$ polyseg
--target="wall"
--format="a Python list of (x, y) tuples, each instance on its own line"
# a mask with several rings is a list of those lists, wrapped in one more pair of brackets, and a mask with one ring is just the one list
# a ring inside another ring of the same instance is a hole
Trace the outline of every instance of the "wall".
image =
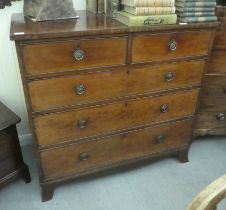
[[(20, 78), (19, 66), (18, 65), (16, 52), (14, 42), (9, 40), (9, 36), (11, 16), (14, 13), (21, 13), (23, 10), (23, 1), (13, 2), (13, 5), (2, 10), (0, 10), (0, 100), (4, 103), (18, 115), (21, 117), (22, 121), (17, 126), (20, 140), (23, 145), (26, 140), (30, 139), (30, 131), (26, 109), (25, 101)], [(74, 5), (77, 10), (84, 10), (86, 7), (86, 0), (74, 0)]]

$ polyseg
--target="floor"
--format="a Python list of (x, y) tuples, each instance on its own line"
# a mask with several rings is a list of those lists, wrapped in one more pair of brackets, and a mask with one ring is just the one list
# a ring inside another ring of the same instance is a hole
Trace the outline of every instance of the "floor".
[[(40, 195), (40, 189), (38, 183), (38, 178), (36, 166), (33, 154), (33, 150), (31, 145), (24, 146), (23, 149), (24, 158), (30, 168), (32, 179), (31, 184), (26, 184), (21, 180), (16, 181), (3, 188), (0, 192), (0, 210), (185, 210), (187, 205), (194, 197), (200, 191), (213, 180), (226, 173), (226, 138), (201, 138), (195, 141), (192, 145), (189, 154), (190, 163), (180, 164), (176, 158), (169, 158), (155, 162), (137, 169), (79, 182), (75, 181), (62, 185), (56, 188), (54, 196), (52, 200), (44, 203), (41, 202)], [(218, 209), (221, 210), (226, 210), (226, 202), (222, 202)]]

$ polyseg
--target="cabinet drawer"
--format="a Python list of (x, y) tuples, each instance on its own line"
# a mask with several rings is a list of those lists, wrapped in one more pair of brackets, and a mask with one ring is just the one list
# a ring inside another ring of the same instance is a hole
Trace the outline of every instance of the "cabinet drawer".
[(198, 113), (196, 123), (195, 122), (194, 134), (195, 136), (210, 135), (226, 135), (226, 108), (216, 108), (211, 111), (203, 109)]
[(141, 158), (153, 154), (183, 147), (188, 145), (191, 132), (192, 125), (191, 121), (185, 121), (166, 125), (144, 129), (110, 137), (82, 143), (70, 145), (65, 147), (48, 150), (40, 153), (40, 155), (45, 181), (48, 180), (79, 174), (87, 172), (93, 172), (101, 168), (108, 167), (112, 164), (116, 164), (128, 160)]
[(196, 107), (196, 102), (198, 94), (198, 90), (192, 90), (188, 91), (182, 91), (175, 93), (168, 94), (163, 96), (139, 98), (125, 102), (121, 102), (86, 108), (78, 110), (35, 117), (34, 122), (38, 144), (42, 146), (81, 138), (110, 132), (157, 122), (173, 119), (190, 115), (193, 115)]
[(132, 50), (132, 62), (135, 63), (152, 61), (165, 60), (175, 58), (194, 56), (201, 55), (206, 55), (208, 54), (210, 38), (211, 38), (211, 31), (195, 31), (193, 32), (187, 32), (164, 34), (159, 34), (149, 35), (137, 36), (133, 39)]
[(224, 76), (213, 76), (208, 75), (205, 79), (204, 86), (202, 91), (201, 104), (200, 104), (202, 109), (203, 108), (210, 111), (215, 109), (216, 108), (223, 108), (223, 110), (226, 106), (226, 75)]
[(207, 69), (207, 74), (226, 74), (226, 50), (212, 50), (210, 58), (208, 62)]
[(23, 54), (26, 70), (28, 74), (38, 74), (63, 71), (76, 70), (86, 68), (108, 66), (125, 64), (126, 52), (126, 38), (108, 38), (104, 39), (100, 39), (80, 40), (48, 43), (34, 44), (25, 46), (23, 49)]
[[(222, 23), (220, 25), (217, 29), (215, 35), (214, 42), (214, 46), (226, 46), (226, 38), (225, 36), (226, 32), (225, 34), (226, 28), (226, 17), (222, 17), (218, 17), (218, 21)], [(225, 11), (222, 11), (222, 14), (225, 16), (224, 13), (225, 15)]]
[(48, 110), (54, 108), (65, 106), (76, 105), (95, 102), (120, 97), (138, 94), (142, 94), (160, 90), (195, 85), (200, 85), (205, 63), (202, 59), (198, 61), (180, 62), (176, 63), (151, 66), (139, 67), (128, 69), (110, 71), (106, 72), (82, 74), (78, 75), (34, 81), (28, 84), (31, 99), (32, 109), (36, 111)]

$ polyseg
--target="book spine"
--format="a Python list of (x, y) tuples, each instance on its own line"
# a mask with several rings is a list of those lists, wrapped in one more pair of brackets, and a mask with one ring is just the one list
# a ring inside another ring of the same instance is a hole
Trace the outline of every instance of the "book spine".
[[(186, 0), (186, 2), (216, 2), (216, 0)], [(181, 3), (181, 1), (185, 2), (185, 0), (176, 0), (179, 2), (180, 1)]]
[(182, 3), (178, 2), (175, 4), (179, 6), (183, 5), (185, 7), (214, 7), (216, 6), (216, 2), (199, 2), (193, 1), (195, 2), (188, 2)]
[(136, 7), (135, 10), (135, 15), (147, 15), (162, 14), (174, 14), (175, 12), (175, 7)]
[(98, 14), (98, 6), (97, 8), (98, 3), (97, 0), (87, 0), (87, 10), (96, 14), (97, 12)]
[(176, 11), (181, 12), (214, 12), (215, 10), (214, 6), (213, 8), (211, 7), (184, 7), (186, 8), (180, 7), (176, 7)]
[(177, 15), (175, 14), (170, 14), (168, 15), (159, 15), (141, 16), (136, 16), (132, 18), (130, 18), (130, 21), (129, 26), (143, 26), (147, 25), (164, 24), (175, 24), (177, 21)]
[(215, 12), (186, 12), (184, 13), (178, 13), (178, 16), (184, 17), (188, 17), (197, 16), (195, 17), (204, 16), (214, 16), (215, 14)]
[(215, 16), (207, 16), (205, 17), (192, 17), (180, 18), (179, 16), (179, 21), (188, 22), (204, 22), (213, 21), (217, 21), (217, 17)]
[[(158, 0), (132, 0), (134, 1), (134, 5), (132, 6), (137, 7), (159, 7), (163, 6), (167, 7), (171, 7), (175, 5), (175, 0), (160, 0), (162, 1)], [(122, 0), (122, 4), (127, 4), (125, 3), (127, 2)]]
[(98, 0), (98, 13), (100, 14), (104, 14), (105, 12), (105, 0)]

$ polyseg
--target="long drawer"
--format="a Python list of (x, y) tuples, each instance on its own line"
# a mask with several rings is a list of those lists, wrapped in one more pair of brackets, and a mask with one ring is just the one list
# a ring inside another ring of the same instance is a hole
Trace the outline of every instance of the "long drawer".
[(70, 41), (55, 42), (49, 43), (44, 43), (32, 44), (24, 46), (23, 51), (23, 56), (25, 67), (27, 73), (32, 75), (45, 73), (65, 71), (82, 69), (87, 68), (108, 66), (119, 65), (125, 64), (126, 60), (126, 54), (127, 38), (108, 38), (102, 39), (86, 39)]
[(190, 90), (188, 91), (182, 91), (161, 96), (140, 98), (128, 101), (121, 102), (103, 105), (71, 111), (40, 116), (34, 118), (34, 125), (38, 142), (39, 145), (43, 146), (91, 136), (129, 128), (167, 120), (169, 120), (191, 115), (195, 113), (198, 90)]
[(35, 81), (28, 83), (29, 94), (31, 99), (32, 110), (39, 111), (47, 110), (59, 107), (82, 104), (105, 100), (113, 98), (128, 96), (138, 94), (142, 94), (160, 90), (182, 87), (196, 85), (200, 85), (205, 63), (202, 59), (197, 61), (190, 61), (159, 65), (154, 66), (136, 67), (129, 68), (126, 70), (122, 69), (118, 70), (104, 72), (81, 74), (73, 76), (68, 76)]
[(202, 90), (202, 95), (200, 103), (200, 107), (203, 109), (210, 111), (212, 111), (216, 109), (225, 109), (226, 105), (226, 75), (208, 75), (205, 77), (205, 81), (204, 86)]
[(201, 31), (191, 32), (187, 31), (187, 32), (168, 33), (149, 35), (139, 35), (133, 38), (132, 57), (132, 62), (137, 63), (151, 61), (167, 60), (168, 59), (193, 56), (202, 55), (207, 55), (209, 48), (209, 44), (211, 37), (211, 31)]
[(184, 121), (156, 127), (148, 128), (119, 135), (103, 138), (93, 141), (70, 145), (63, 147), (44, 151), (40, 153), (40, 157), (43, 170), (44, 179), (45, 181), (65, 177), (72, 175), (77, 175), (89, 171), (89, 173), (105, 167), (109, 167), (109, 165), (122, 162), (128, 160), (140, 158), (153, 154), (174, 149), (178, 149), (188, 145), (190, 136), (191, 135), (192, 121)]

